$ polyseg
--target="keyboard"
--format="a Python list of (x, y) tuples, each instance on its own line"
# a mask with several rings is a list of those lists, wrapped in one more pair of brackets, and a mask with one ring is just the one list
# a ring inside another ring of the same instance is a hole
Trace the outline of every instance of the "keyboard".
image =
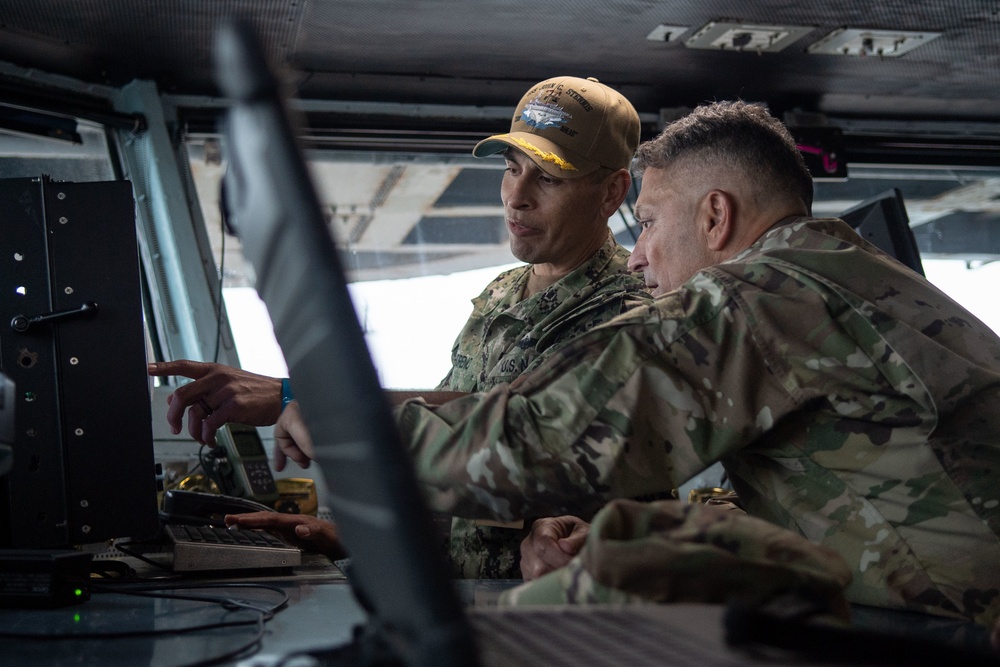
[(283, 568), (299, 566), (302, 562), (302, 551), (272, 534), (264, 531), (247, 529), (228, 529), (223, 527), (176, 524), (165, 525), (165, 531), (173, 545), (173, 571), (193, 571), (272, 568)]

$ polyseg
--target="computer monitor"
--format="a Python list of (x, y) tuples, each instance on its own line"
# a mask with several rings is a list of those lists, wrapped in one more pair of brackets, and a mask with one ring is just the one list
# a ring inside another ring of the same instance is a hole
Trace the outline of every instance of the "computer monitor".
[(267, 307), (289, 370), (290, 381), (315, 446), (315, 458), (329, 487), (328, 501), (340, 535), (351, 556), (350, 577), (358, 598), (371, 614), (359, 646), (362, 653), (385, 653), (385, 660), (357, 660), (349, 664), (389, 664), (458, 666), (475, 664), (473, 644), (458, 596), (449, 579), (444, 556), (374, 366), (347, 285), (346, 278), (289, 121), (286, 108), (253, 30), (243, 23), (229, 25), (217, 35), (217, 80), (231, 102), (224, 129), (228, 162), (225, 189), (228, 215), (255, 275), (255, 287)]
[(925, 275), (914, 235), (910, 227), (901, 191), (896, 187), (870, 198), (843, 212), (838, 216), (850, 225), (865, 239), (921, 275)]
[(0, 479), (0, 547), (23, 549), (60, 548), (102, 542), (110, 538), (152, 536), (158, 529), (150, 399), (132, 188), (127, 181), (70, 183), (42, 177), (0, 180), (0, 302), (0, 370), (14, 385), (5, 389), (0, 421), (13, 424), (11, 470)]

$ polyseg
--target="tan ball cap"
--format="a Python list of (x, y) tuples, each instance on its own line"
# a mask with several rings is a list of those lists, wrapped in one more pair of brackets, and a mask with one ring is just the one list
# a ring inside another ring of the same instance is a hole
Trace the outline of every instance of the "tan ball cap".
[(535, 85), (523, 96), (515, 112), (509, 133), (491, 136), (478, 143), (473, 150), (474, 157), (485, 157), (513, 147), (527, 154), (541, 170), (556, 178), (577, 178), (588, 174), (601, 167), (616, 169), (629, 167), (639, 141), (640, 125), (638, 114), (630, 102), (616, 91), (592, 78), (586, 79), (564, 76), (546, 80)]

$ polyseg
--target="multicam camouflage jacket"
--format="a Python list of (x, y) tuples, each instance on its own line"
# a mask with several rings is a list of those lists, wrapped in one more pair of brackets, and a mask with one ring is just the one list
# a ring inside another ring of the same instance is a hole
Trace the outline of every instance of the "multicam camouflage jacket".
[[(521, 297), (530, 274), (531, 266), (519, 267), (501, 274), (473, 301), (474, 311), (454, 343), (451, 370), (437, 388), (458, 391), (485, 391), (498, 384), (511, 382), (534, 363), (545, 349), (568, 340), (609, 320), (634, 306), (650, 302), (640, 275), (627, 271), (628, 251), (617, 244), (609, 231), (607, 241), (590, 260), (541, 292), (522, 301)], [(452, 523), (450, 546), (454, 575), (463, 578), (520, 578), (518, 550), (525, 533), (516, 529), (484, 525), (472, 520), (457, 518)]]
[(747, 515), (741, 510), (675, 500), (642, 503), (622, 499), (610, 501), (594, 518), (584, 548), (568, 565), (535, 580), (505, 591), (500, 598), (502, 604), (529, 605), (657, 602), (662, 603), (726, 603), (763, 604), (789, 592), (809, 596), (820, 610), (846, 621), (851, 617), (843, 592), (852, 577), (850, 568), (835, 551), (811, 542), (799, 534)]
[(684, 286), (553, 351), (537, 369), (514, 382), (432, 408), (414, 401), (399, 408), (399, 423), (428, 496), (437, 509), (468, 517), (488, 514), (507, 520), (525, 516), (591, 513), (609, 499), (659, 492), (678, 485), (716, 460), (721, 460), (747, 512), (837, 551), (853, 569), (847, 600), (874, 606), (910, 609), (992, 623), (1000, 614), (1000, 380), (1000, 340), (986, 326), (927, 281), (865, 243), (842, 221), (795, 218), (778, 223), (738, 257), (695, 274)]

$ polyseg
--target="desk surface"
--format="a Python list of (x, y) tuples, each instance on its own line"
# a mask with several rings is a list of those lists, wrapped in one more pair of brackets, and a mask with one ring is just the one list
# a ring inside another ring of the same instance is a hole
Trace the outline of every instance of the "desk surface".
[[(194, 664), (232, 652), (253, 641), (259, 629), (253, 624), (185, 632), (185, 628), (201, 628), (213, 624), (255, 620), (258, 615), (250, 611), (227, 611), (215, 602), (135, 596), (119, 589), (108, 591), (93, 591), (90, 599), (84, 603), (52, 609), (0, 609), (0, 633), (42, 636), (38, 638), (0, 638), (0, 666), (144, 667), (175, 667)], [(354, 626), (366, 619), (345, 579), (334, 566), (318, 567), (314, 565), (294, 575), (258, 578), (200, 581), (194, 578), (159, 582), (163, 585), (173, 584), (179, 589), (163, 593), (219, 598), (228, 597), (270, 608), (287, 596), (289, 604), (264, 625), (264, 637), (258, 651), (228, 660), (220, 664), (258, 667), (272, 665), (291, 652), (347, 644)], [(467, 605), (493, 605), (500, 592), (519, 582), (510, 581), (487, 581), (458, 583), (460, 594)]]
[[(258, 615), (249, 611), (227, 611), (211, 602), (139, 597), (116, 592), (96, 593), (83, 604), (48, 610), (0, 610), (0, 628), (7, 633), (44, 634), (49, 640), (0, 639), (0, 665), (58, 665), (124, 667), (173, 667), (190, 664), (233, 651), (253, 640), (257, 632), (255, 624), (180, 634), (158, 634), (154, 636), (95, 639), (79, 638), (89, 634), (170, 632), (186, 628), (242, 620), (252, 621)], [(365, 617), (345, 582), (305, 583), (292, 581), (267, 583), (288, 595), (289, 605), (264, 626), (265, 634), (261, 649), (249, 661), (230, 660), (227, 664), (267, 664), (292, 651), (347, 642), (351, 635), (351, 628)], [(280, 593), (266, 589), (237, 587), (176, 591), (191, 594), (231, 597), (270, 606), (281, 599)]]
[[(122, 592), (95, 592), (87, 603), (48, 610), (0, 609), (1, 632), (45, 635), (46, 639), (0, 639), (0, 664), (5, 666), (146, 667), (174, 667), (197, 664), (239, 649), (253, 640), (259, 630), (253, 625), (219, 628), (181, 634), (166, 634), (222, 622), (254, 619), (256, 614), (246, 611), (227, 611), (212, 602), (130, 596)], [(208, 596), (231, 597), (269, 608), (287, 595), (289, 605), (263, 626), (264, 636), (258, 650), (220, 663), (242, 667), (269, 667), (295, 651), (325, 648), (349, 642), (353, 627), (365, 618), (346, 582), (340, 578), (294, 577), (233, 581), (231, 587), (187, 589), (179, 592)], [(492, 606), (500, 592), (517, 582), (505, 581), (458, 582), (459, 592), (467, 605)], [(882, 615), (880, 610), (858, 609), (856, 615), (867, 627), (898, 631), (911, 622), (904, 617)], [(954, 622), (921, 616), (915, 620), (932, 623), (918, 631), (925, 634), (937, 626), (945, 638), (951, 637), (959, 626)], [(986, 635), (985, 630), (976, 636), (964, 637), (963, 645), (981, 645)], [(698, 625), (721, 623), (722, 607), (715, 616), (702, 618)], [(146, 633), (140, 637), (107, 637), (111, 634)], [(269, 587), (240, 587), (241, 582)], [(294, 661), (298, 667), (312, 662)], [(676, 614), (685, 615), (680, 604)], [(84, 638), (89, 634), (105, 638)]]

